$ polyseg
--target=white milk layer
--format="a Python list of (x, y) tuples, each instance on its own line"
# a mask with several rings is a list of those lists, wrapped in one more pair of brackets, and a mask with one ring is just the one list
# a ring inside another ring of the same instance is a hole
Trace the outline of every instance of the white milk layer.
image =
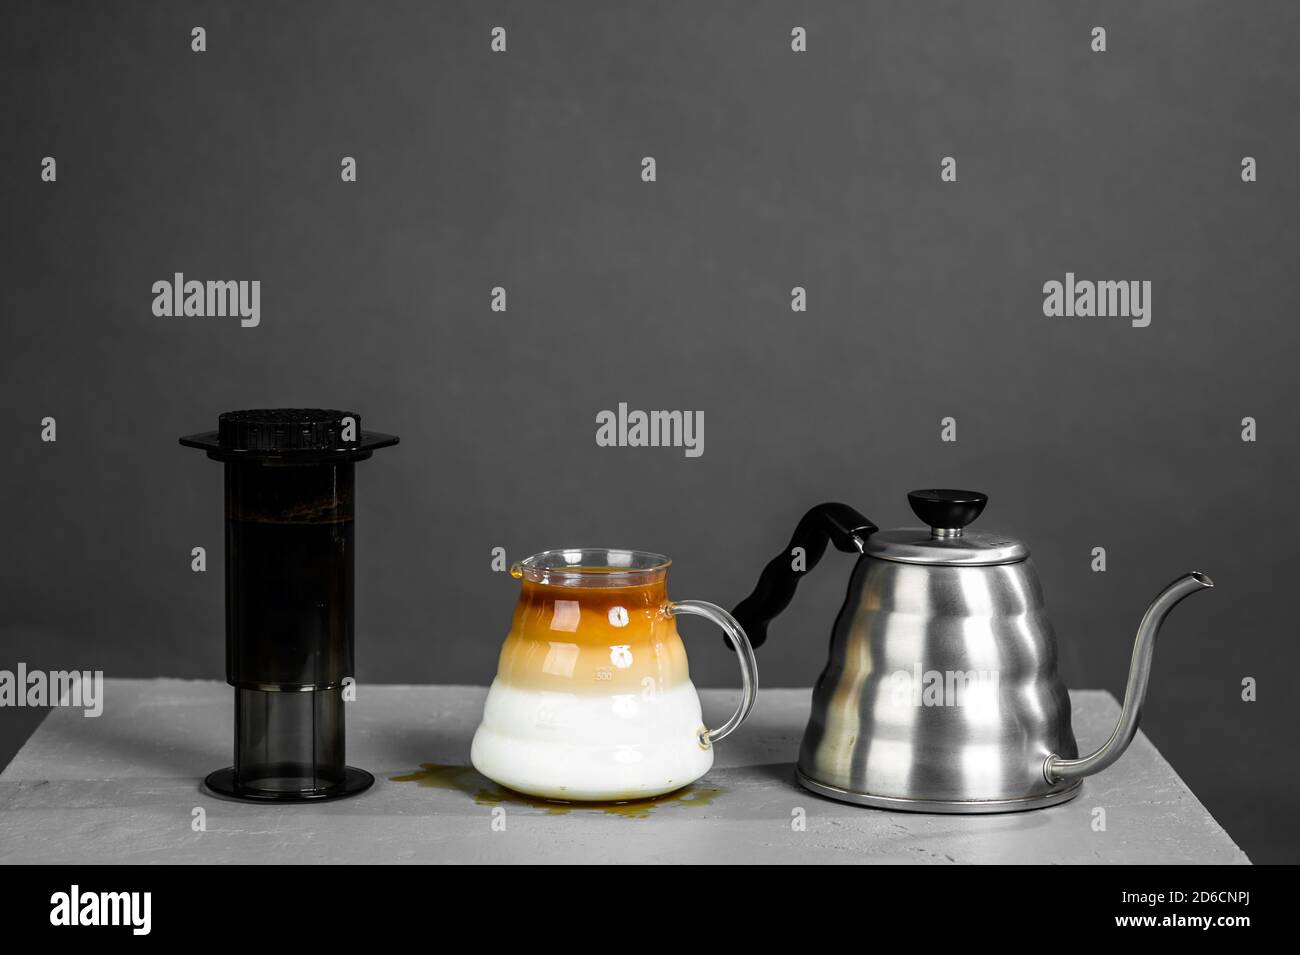
[(561, 800), (610, 801), (646, 798), (675, 790), (700, 778), (712, 767), (713, 751), (700, 746), (699, 735), (704, 729), (698, 696), (691, 682), (652, 695), (579, 695), (517, 688), (494, 679), (486, 701), (483, 719), (472, 742), (471, 762), (485, 776), (511, 789), (545, 798)]

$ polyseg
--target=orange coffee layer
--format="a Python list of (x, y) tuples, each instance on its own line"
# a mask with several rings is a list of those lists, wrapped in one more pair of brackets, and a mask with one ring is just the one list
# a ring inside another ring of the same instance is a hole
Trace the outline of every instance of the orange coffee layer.
[(510, 632), (501, 651), (497, 677), (517, 688), (585, 694), (617, 694), (655, 692), (680, 685), (689, 679), (686, 653), (672, 617), (664, 611), (668, 601), (663, 581), (637, 587), (605, 587), (587, 588), (544, 585), (525, 581)]

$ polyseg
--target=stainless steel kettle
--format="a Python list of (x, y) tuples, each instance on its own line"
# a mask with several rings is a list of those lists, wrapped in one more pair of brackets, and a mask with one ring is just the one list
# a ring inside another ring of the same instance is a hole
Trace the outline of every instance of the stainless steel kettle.
[(821, 795), (874, 807), (931, 812), (980, 813), (1034, 809), (1066, 801), (1079, 793), (1082, 777), (1104, 770), (1119, 758), (1135, 737), (1157, 635), (1168, 612), (1187, 595), (1214, 585), (1208, 576), (1193, 572), (1174, 581), (1153, 600), (1138, 628), (1121, 715), (1112, 735), (1098, 751), (1080, 759), (1072, 730), (1069, 696), (1057, 673), (1055, 642), (1038, 578), (1025, 544), (1003, 536), (964, 530), (983, 512), (988, 496), (979, 492), (939, 489), (910, 492), (909, 504), (926, 527), (883, 531), (846, 504), (827, 503), (810, 509), (800, 521), (787, 550), (766, 565), (755, 591), (733, 610), (756, 649), (765, 641), (768, 622), (789, 604), (800, 576), (817, 565), (829, 542), (841, 551), (861, 554), (832, 633), (829, 660), (814, 689), (811, 713), (798, 756), (799, 783)]

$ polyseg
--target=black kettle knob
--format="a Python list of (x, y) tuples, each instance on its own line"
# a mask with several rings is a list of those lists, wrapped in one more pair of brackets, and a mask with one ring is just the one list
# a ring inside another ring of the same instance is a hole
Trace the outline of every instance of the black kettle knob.
[(924, 489), (908, 492), (909, 503), (916, 516), (931, 528), (939, 529), (960, 530), (978, 518), (987, 504), (988, 496), (981, 492), (951, 489)]

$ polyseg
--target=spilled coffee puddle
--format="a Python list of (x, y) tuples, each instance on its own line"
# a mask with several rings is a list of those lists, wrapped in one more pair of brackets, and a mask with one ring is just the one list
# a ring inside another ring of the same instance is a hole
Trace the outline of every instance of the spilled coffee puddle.
[(462, 792), (482, 806), (524, 806), (542, 810), (548, 815), (565, 815), (571, 813), (600, 813), (629, 818), (647, 818), (656, 808), (677, 804), (694, 807), (709, 806), (724, 790), (691, 785), (670, 793), (647, 799), (612, 802), (560, 802), (522, 794), (490, 782), (471, 767), (465, 766), (422, 763), (419, 771), (389, 778), (396, 782), (415, 782), (423, 787)]

